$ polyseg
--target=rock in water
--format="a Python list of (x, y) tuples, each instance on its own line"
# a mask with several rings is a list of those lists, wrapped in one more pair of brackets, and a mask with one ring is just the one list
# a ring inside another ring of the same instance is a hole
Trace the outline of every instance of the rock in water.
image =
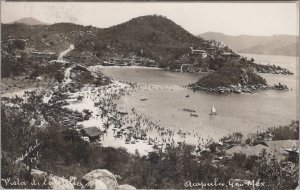
[(82, 183), (85, 184), (89, 183), (90, 181), (99, 180), (103, 181), (106, 185), (108, 190), (112, 190), (117, 188), (118, 186), (117, 180), (116, 179), (114, 175), (115, 174), (113, 174), (107, 170), (103, 169), (98, 169), (90, 172), (82, 177)]
[(58, 177), (53, 175), (50, 175), (49, 178), (49, 186), (51, 189), (60, 190), (73, 190), (74, 188), (73, 184), (68, 180), (63, 178)]
[(118, 188), (120, 190), (135, 190), (136, 188), (130, 185), (126, 184), (122, 185), (119, 185)]
[(108, 189), (107, 186), (103, 181), (99, 180), (95, 180), (88, 182), (85, 186), (86, 188), (91, 189), (103, 190), (107, 190)]

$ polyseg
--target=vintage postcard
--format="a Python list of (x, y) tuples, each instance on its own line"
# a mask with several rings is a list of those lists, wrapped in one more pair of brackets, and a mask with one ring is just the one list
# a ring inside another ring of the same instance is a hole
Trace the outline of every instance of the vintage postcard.
[(100, 189), (104, 190), (157, 189), (298, 189), (299, 171), (299, 4), (295, 2), (140, 2), (1, 2), (1, 187), (8, 189)]

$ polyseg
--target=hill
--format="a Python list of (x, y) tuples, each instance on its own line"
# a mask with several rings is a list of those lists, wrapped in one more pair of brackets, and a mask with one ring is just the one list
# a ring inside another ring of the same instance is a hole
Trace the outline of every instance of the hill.
[(90, 45), (89, 49), (94, 48), (95, 50), (110, 51), (108, 47), (113, 47), (115, 51), (125, 55), (130, 54), (136, 54), (142, 50), (143, 51), (143, 55), (151, 58), (163, 64), (168, 62), (168, 61), (185, 53), (190, 51), (189, 46), (202, 46), (204, 41), (202, 38), (197, 38), (169, 19), (162, 16), (152, 15), (150, 16), (145, 16), (134, 18), (127, 22), (108, 28), (99, 31), (94, 45), (87, 44), (89, 42), (83, 42), (86, 44), (80, 44), (82, 48), (86, 48)]
[(24, 17), (26, 18), (22, 18), (14, 22), (15, 23), (30, 25), (48, 25), (48, 24), (41, 21), (37, 19), (30, 17)]
[(57, 54), (62, 51), (68, 48), (70, 44), (75, 44), (75, 50), (69, 54), (71, 61), (79, 62), (85, 65), (100, 64), (104, 61), (112, 57), (127, 57), (136, 55), (152, 59), (162, 65), (166, 64), (171, 60), (189, 52), (191, 46), (202, 47), (204, 40), (194, 36), (172, 21), (163, 16), (153, 16), (144, 16), (132, 19), (130, 21), (108, 28), (102, 29), (89, 26), (83, 26), (70, 23), (58, 23), (50, 25), (28, 25), (19, 23), (7, 24), (2, 24), (2, 33), (1, 35), (3, 42), (2, 52), (4, 56), (1, 58), (6, 58), (14, 62), (14, 55), (25, 54), (30, 57), (30, 52), (34, 51), (53, 52)]
[[(76, 50), (74, 51), (87, 51), (92, 52), (99, 57), (110, 55), (116, 55), (123, 56), (136, 55), (142, 53), (143, 56), (148, 57), (162, 64), (166, 64), (171, 60), (189, 52), (191, 46), (203, 48), (204, 44), (204, 40), (193, 35), (180, 26), (175, 23), (171, 20), (165, 17), (156, 15), (148, 15), (134, 18), (124, 23), (107, 28), (102, 29), (89, 26), (83, 26), (70, 23), (58, 23), (50, 25), (26, 25), (18, 23), (10, 24), (2, 24), (3, 30), (2, 39), (13, 38), (23, 38), (30, 39), (29, 44), (39, 50), (45, 50), (49, 49), (56, 52), (60, 51), (71, 43), (75, 44)], [(46, 44), (52, 44), (50, 46)]]
[(57, 53), (68, 48), (70, 44), (83, 40), (90, 37), (92, 35), (87, 33), (87, 31), (92, 30), (91, 27), (86, 27), (78, 25), (71, 23), (58, 23), (50, 25), (28, 25), (17, 23), (11, 24), (2, 24), (2, 30), (1, 37), (4, 42), (4, 51), (5, 49), (5, 45), (8, 40), (13, 39), (28, 39), (27, 47), (33, 48), (39, 51), (53, 51)]
[(104, 30), (100, 35), (107, 34), (102, 37), (107, 37), (115, 39), (124, 40), (133, 40), (145, 43), (150, 44), (170, 45), (187, 45), (195, 43), (202, 43), (203, 41), (201, 38), (199, 39), (194, 36), (180, 26), (175, 23), (171, 20), (163, 16), (152, 15), (150, 16), (143, 16), (131, 19), (130, 21), (108, 28)]
[(299, 56), (299, 43), (298, 45), (299, 38), (298, 36), (288, 35), (284, 35), (262, 36), (258, 36), (242, 35), (234, 36), (226, 35), (222, 33), (212, 32), (202, 33), (204, 34), (197, 35), (207, 40), (213, 39), (214, 40), (223, 42), (238, 53), (266, 54), (273, 55)]

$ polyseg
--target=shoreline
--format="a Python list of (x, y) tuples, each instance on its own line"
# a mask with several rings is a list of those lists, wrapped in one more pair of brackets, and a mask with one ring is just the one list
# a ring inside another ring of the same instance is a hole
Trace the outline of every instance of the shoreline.
[(157, 70), (161, 70), (164, 68), (154, 67), (138, 66), (110, 66), (96, 65), (97, 66), (92, 66), (88, 67), (92, 70), (95, 69), (110, 68), (122, 68), (131, 69), (129, 68), (137, 69), (141, 68), (142, 69)]
[(214, 88), (204, 87), (195, 83), (193, 84), (187, 85), (187, 89), (188, 88), (194, 91), (201, 91), (210, 93), (215, 94), (219, 94), (223, 95), (230, 94), (240, 94), (244, 93), (249, 94), (254, 94), (260, 91), (265, 90), (287, 91), (291, 90), (285, 85), (280, 83), (278, 84), (274, 84), (273, 86), (260, 84), (254, 85), (231, 85), (224, 87), (226, 86), (221, 86)]

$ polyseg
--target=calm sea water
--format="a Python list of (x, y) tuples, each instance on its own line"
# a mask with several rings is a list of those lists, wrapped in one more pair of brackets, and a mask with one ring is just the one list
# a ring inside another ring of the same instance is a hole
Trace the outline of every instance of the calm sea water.
[[(297, 120), (299, 111), (297, 106), (299, 97), (298, 88), (298, 57), (255, 55), (246, 54), (248, 58), (252, 57), (258, 62), (267, 64), (268, 63), (282, 66), (289, 69), (297, 75), (291, 76), (263, 74), (263, 77), (271, 84), (280, 82), (285, 84), (294, 90), (283, 92), (270, 90), (266, 91), (262, 91), (255, 94), (227, 95), (213, 95), (202, 92), (194, 92), (182, 86), (196, 81), (205, 74), (191, 74), (185, 73), (181, 74), (168, 72), (159, 69), (137, 68), (119, 68), (107, 67), (103, 68), (103, 72), (117, 80), (140, 83), (140, 88), (131, 94), (123, 97), (118, 101), (118, 106), (129, 111), (133, 107), (139, 112), (165, 127), (182, 128), (197, 132), (206, 137), (219, 138), (227, 134), (234, 132), (241, 132), (245, 134), (252, 133), (263, 130), (270, 127), (288, 124), (293, 120)], [(219, 115), (212, 117), (208, 114), (213, 103)], [(191, 117), (189, 112), (183, 112), (183, 108), (187, 108), (195, 110), (198, 117)], [(146, 101), (139, 101), (145, 97), (149, 100)]]

